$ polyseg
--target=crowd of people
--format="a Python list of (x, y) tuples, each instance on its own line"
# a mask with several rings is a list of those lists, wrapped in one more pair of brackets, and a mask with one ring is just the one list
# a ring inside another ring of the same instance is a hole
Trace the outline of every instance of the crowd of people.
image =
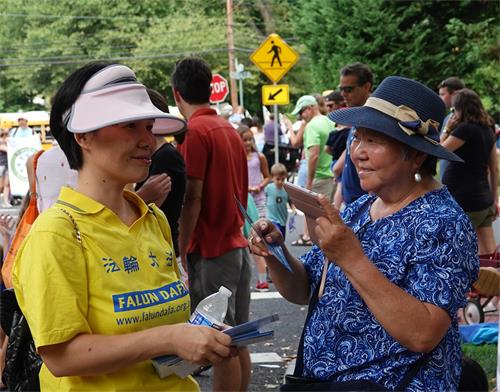
[[(203, 299), (225, 285), (232, 293), (224, 323), (231, 327), (249, 321), (251, 265), (255, 261), (258, 274), (256, 290), (268, 290), (270, 280), (286, 300), (309, 307), (298, 350), (295, 374), (287, 379), (281, 390), (457, 390), (462, 370), (457, 313), (479, 273), (478, 255), (492, 253), (496, 247), (491, 224), (498, 215), (498, 163), (494, 125), (477, 94), (456, 78), (444, 79), (438, 94), (425, 85), (405, 77), (388, 76), (374, 89), (373, 71), (363, 63), (348, 64), (339, 71), (339, 89), (299, 97), (291, 114), (298, 121), (270, 116), (265, 122), (223, 105), (219, 114), (209, 103), (212, 74), (208, 63), (192, 56), (177, 62), (171, 80), (174, 101), (184, 119), (169, 114), (165, 97), (140, 83), (130, 67), (93, 61), (70, 74), (52, 99), (50, 129), (59, 145), (29, 161), (31, 198), (37, 199), (39, 215), (16, 252), (10, 278), (19, 310), (38, 354), (39, 386), (43, 390), (198, 390), (194, 377), (158, 377), (149, 361), (156, 356), (173, 354), (204, 367), (213, 365), (213, 390), (246, 390), (252, 377), (249, 348), (234, 348), (228, 335), (208, 327), (188, 324), (190, 314)], [(280, 142), (297, 151), (295, 182), (316, 194), (324, 214), (291, 245), (312, 247), (300, 258), (295, 258), (285, 245), (289, 207), (295, 215), (295, 206), (283, 186), (290, 176), (289, 162), (273, 162), (267, 153), (274, 149), (275, 122), (279, 122)], [(3, 355), (7, 354), (11, 335), (22, 318), (3, 323)], [(271, 255), (263, 241), (281, 246), (292, 272)], [(235, 198), (257, 222), (243, 232), (244, 220)], [(0, 231), (7, 235), (14, 223), (0, 216)], [(29, 132), (21, 124), (16, 133)]]

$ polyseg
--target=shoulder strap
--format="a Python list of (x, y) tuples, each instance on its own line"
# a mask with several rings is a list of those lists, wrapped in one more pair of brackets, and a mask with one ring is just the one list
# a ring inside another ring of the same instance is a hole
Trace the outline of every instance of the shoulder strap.
[(76, 222), (70, 212), (66, 210), (66, 209), (62, 207), (58, 207), (58, 209), (62, 211), (64, 214), (68, 216), (72, 223), (74, 227), (75, 231), (75, 235), (77, 240), (80, 244), (80, 245), (82, 244), (81, 235), (81, 234), (76, 223)]
[(34, 155), (33, 162), (33, 172), (35, 177), (34, 179), (33, 190), (33, 194), (37, 195), (36, 194), (37, 190), (36, 183), (37, 185), (36, 176), (37, 166), (39, 157), (44, 153), (44, 149), (40, 150)]
[(304, 364), (303, 361), (303, 355), (304, 345), (305, 331), (308, 323), (316, 307), (319, 300), (318, 296), (320, 288), (320, 284), (318, 284), (315, 290), (312, 294), (310, 301), (306, 318), (301, 336), (299, 343), (296, 360), (296, 363), (294, 371), (294, 376), (298, 377), (302, 377)]
[(165, 240), (167, 240), (168, 237), (164, 227), (163, 226), (160, 222), (156, 213), (154, 209), (151, 205), (148, 205), (148, 209), (150, 213), (152, 213), (155, 217)]
[(409, 367), (406, 373), (400, 382), (395, 389), (395, 391), (404, 391), (417, 374), (420, 369), (427, 364), (430, 358), (433, 351), (431, 351), (422, 355), (420, 358), (411, 365)]

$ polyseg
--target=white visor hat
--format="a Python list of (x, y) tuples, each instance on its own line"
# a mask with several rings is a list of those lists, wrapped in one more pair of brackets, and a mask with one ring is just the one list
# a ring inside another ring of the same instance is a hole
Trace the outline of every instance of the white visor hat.
[(153, 105), (146, 90), (146, 87), (138, 82), (134, 73), (130, 68), (122, 65), (112, 65), (103, 69), (91, 77), (84, 86), (82, 92), (68, 112), (64, 116), (68, 131), (75, 133), (87, 133), (108, 126), (132, 121), (148, 119), (156, 119), (152, 131), (154, 135), (170, 135), (183, 132), (186, 127), (186, 122), (180, 118), (161, 111)]

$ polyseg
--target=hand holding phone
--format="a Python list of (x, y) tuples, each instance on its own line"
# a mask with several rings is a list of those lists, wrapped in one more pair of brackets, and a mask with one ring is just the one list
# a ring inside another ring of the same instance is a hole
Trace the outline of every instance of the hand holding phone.
[(314, 192), (289, 183), (285, 183), (284, 187), (288, 194), (292, 202), (297, 209), (303, 212), (306, 219), (306, 222), (311, 239), (313, 243), (318, 244), (318, 240), (314, 229), (316, 225), (316, 219), (322, 216), (328, 216), (318, 199), (318, 194)]

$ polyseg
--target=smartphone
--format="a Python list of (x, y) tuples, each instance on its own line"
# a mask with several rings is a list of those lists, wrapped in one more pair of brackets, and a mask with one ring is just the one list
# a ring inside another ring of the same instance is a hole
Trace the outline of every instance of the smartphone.
[(297, 209), (304, 213), (305, 218), (310, 238), (314, 244), (318, 245), (318, 240), (314, 230), (316, 226), (316, 219), (323, 216), (326, 216), (326, 212), (318, 200), (318, 193), (306, 189), (290, 183), (285, 183), (284, 187), (288, 194), (291, 201)]
[(318, 200), (318, 193), (314, 192), (290, 183), (285, 183), (284, 187), (288, 194), (292, 202), (298, 210), (302, 211), (306, 216), (316, 219), (322, 216), (326, 216), (326, 213), (321, 205)]

